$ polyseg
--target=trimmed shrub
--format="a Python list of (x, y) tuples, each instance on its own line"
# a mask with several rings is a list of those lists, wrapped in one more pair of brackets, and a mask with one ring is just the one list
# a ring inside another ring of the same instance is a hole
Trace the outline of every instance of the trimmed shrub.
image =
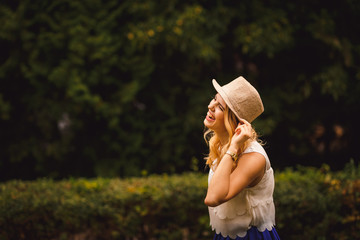
[(47, 179), (41, 179), (34, 181), (10, 181), (0, 185), (0, 239), (68, 239), (75, 236), (81, 236), (85, 239), (184, 239), (191, 231), (191, 239), (200, 239), (208, 227), (207, 211), (202, 200), (205, 194), (207, 184), (204, 175), (189, 173), (189, 174), (169, 176), (165, 175), (140, 178), (120, 179), (72, 179), (55, 182)]
[[(206, 193), (207, 183), (207, 175), (200, 173), (185, 173), (180, 175), (155, 175), (141, 178), (115, 179), (70, 179), (59, 181), (55, 181), (48, 179), (39, 179), (35, 181), (22, 181), (14, 180), (0, 184), (0, 240), (7, 239), (154, 239), (212, 239), (207, 209), (203, 202)], [(277, 210), (277, 230), (283, 239), (359, 239), (360, 179), (360, 169), (353, 164), (339, 173), (330, 172), (327, 165), (319, 169), (299, 167), (295, 170), (288, 169), (275, 173), (276, 183), (274, 197)]]
[(360, 219), (359, 215), (360, 207), (360, 167), (351, 162), (346, 167), (343, 171), (337, 172), (331, 172), (328, 166), (324, 165), (320, 168), (304, 167), (298, 166), (296, 170), (290, 168), (276, 174), (276, 184), (274, 196), (276, 207), (277, 230), (279, 234), (287, 239), (341, 239), (345, 240), (360, 239)]

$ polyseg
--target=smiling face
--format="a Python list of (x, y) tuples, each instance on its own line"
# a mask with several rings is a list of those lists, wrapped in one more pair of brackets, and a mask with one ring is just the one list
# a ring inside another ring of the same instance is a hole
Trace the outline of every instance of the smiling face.
[(226, 105), (224, 100), (223, 99), (220, 95), (221, 94), (216, 94), (214, 98), (209, 104), (208, 106), (208, 110), (207, 115), (204, 121), (204, 125), (208, 128), (214, 131), (219, 134), (226, 132), (226, 130), (224, 122), (224, 113)]

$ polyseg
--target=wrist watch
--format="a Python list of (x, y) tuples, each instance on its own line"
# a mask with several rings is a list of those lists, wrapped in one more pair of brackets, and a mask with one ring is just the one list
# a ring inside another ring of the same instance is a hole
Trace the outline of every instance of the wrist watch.
[(238, 155), (237, 154), (230, 151), (227, 151), (226, 154), (230, 155), (234, 162), (235, 161), (238, 159)]

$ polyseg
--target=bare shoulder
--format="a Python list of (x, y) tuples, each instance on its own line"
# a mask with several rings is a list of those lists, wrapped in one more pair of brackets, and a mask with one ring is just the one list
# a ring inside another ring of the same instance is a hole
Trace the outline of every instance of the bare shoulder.
[(237, 166), (233, 172), (233, 174), (246, 176), (250, 182), (251, 182), (260, 176), (262, 176), (264, 172), (266, 164), (266, 160), (264, 156), (261, 154), (257, 152), (249, 152), (251, 153), (246, 153), (241, 155), (238, 160)]
[(260, 164), (261, 165), (265, 165), (266, 161), (265, 157), (260, 153), (256, 152), (251, 152), (249, 153), (245, 153), (240, 156), (239, 157), (238, 162), (238, 166), (249, 165), (256, 165)]

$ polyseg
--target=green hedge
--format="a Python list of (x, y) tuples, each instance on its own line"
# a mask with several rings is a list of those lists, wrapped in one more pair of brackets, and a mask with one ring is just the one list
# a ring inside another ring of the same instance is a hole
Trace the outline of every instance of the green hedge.
[[(212, 234), (210, 230), (207, 209), (203, 202), (207, 185), (207, 175), (200, 173), (185, 173), (181, 175), (159, 175), (140, 178), (120, 179), (72, 179), (57, 181), (46, 179), (41, 179), (34, 181), (19, 181), (15, 180), (0, 184), (0, 239), (128, 239), (212, 239)], [(287, 169), (276, 173), (276, 188), (274, 196), (277, 210), (277, 229), (282, 239), (360, 239), (359, 223), (360, 197), (360, 169), (353, 164), (340, 172), (330, 172), (326, 166), (320, 169), (308, 168)]]

